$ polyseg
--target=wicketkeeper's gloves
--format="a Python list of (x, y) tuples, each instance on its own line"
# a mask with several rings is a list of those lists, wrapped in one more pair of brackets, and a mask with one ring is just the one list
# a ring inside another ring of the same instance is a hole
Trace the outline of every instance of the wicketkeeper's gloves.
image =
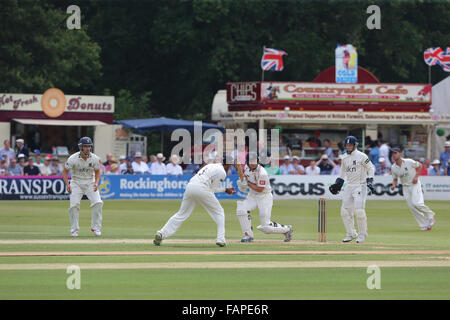
[(329, 188), (330, 192), (335, 195), (339, 193), (342, 188), (343, 184), (344, 184), (344, 180), (340, 178), (337, 178), (334, 184), (332, 184)]
[(373, 186), (373, 178), (367, 178), (366, 180), (367, 184), (368, 189), (369, 187), (370, 193), (369, 195), (374, 193), (375, 190)]

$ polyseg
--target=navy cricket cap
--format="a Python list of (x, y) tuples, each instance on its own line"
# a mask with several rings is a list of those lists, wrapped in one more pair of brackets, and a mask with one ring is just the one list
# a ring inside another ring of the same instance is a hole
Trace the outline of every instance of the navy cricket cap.
[(391, 151), (395, 153), (396, 152), (402, 153), (400, 152), (402, 152), (400, 148), (391, 148)]

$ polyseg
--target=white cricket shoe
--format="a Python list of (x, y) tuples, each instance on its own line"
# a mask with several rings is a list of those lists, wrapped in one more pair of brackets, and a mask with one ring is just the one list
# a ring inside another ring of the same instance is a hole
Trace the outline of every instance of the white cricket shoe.
[(98, 237), (102, 235), (100, 230), (91, 228), (91, 230), (94, 234), (94, 235)]
[(72, 232), (71, 233), (71, 237), (78, 237), (78, 232), (76, 231)]
[(366, 237), (363, 235), (358, 235), (356, 239), (356, 243), (360, 243), (364, 242)]
[(224, 240), (216, 240), (216, 245), (218, 245), (220, 247), (225, 247), (226, 245), (226, 241)]
[(424, 226), (426, 227), (421, 227), (420, 230), (423, 231), (427, 231), (432, 230), (432, 227), (428, 226)]
[(354, 239), (358, 237), (356, 236), (347, 236), (341, 241), (345, 243), (350, 242)]

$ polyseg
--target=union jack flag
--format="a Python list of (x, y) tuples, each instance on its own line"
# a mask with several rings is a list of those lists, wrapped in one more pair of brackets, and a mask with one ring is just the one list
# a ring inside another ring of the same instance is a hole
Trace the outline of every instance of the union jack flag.
[(448, 47), (442, 52), (441, 57), (440, 64), (444, 71), (449, 72), (450, 72), (450, 47)]
[(442, 49), (439, 47), (435, 48), (428, 48), (424, 53), (424, 59), (426, 64), (430, 66), (432, 66), (438, 63), (440, 59), (440, 54), (442, 53)]
[(284, 67), (283, 62), (282, 56), (287, 54), (286, 52), (281, 50), (268, 48), (264, 48), (264, 50), (261, 62), (261, 68), (265, 71), (282, 71)]
[(439, 47), (436, 48), (428, 48), (424, 53), (424, 59), (426, 64), (430, 66), (436, 65), (436, 64), (441, 66), (445, 72), (450, 72), (450, 47), (448, 47), (444, 50), (443, 50)]

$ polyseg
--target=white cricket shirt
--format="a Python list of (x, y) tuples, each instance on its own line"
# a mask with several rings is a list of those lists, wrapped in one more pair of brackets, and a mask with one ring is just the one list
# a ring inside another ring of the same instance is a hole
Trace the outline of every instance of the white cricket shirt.
[(355, 149), (351, 154), (345, 154), (342, 160), (342, 165), (340, 173), (340, 178), (344, 179), (346, 176), (347, 180), (347, 184), (351, 185), (362, 184), (366, 184), (366, 178), (373, 178), (375, 170), (375, 168), (366, 154)]
[(405, 159), (402, 158), (402, 162), (400, 167), (394, 162), (391, 167), (391, 172), (394, 179), (400, 179), (400, 182), (405, 186), (412, 185), (412, 181), (414, 178), (416, 174), (416, 170), (419, 166), (418, 162), (412, 159), (407, 158)]
[(270, 183), (269, 177), (267, 172), (265, 168), (258, 164), (257, 168), (253, 171), (251, 171), (247, 164), (244, 170), (244, 175), (247, 179), (247, 181), (248, 181), (255, 184), (259, 187), (264, 187), (263, 191), (261, 192), (257, 192), (251, 189), (250, 188), (249, 194), (254, 195), (259, 195), (264, 194), (271, 193), (272, 189)]
[(222, 164), (220, 163), (211, 163), (213, 164), (208, 164), (201, 168), (195, 176), (190, 179), (189, 183), (200, 184), (204, 185), (208, 188), (214, 193), (225, 192), (225, 188), (221, 186), (226, 177), (226, 173)]
[(100, 170), (100, 159), (96, 154), (90, 153), (89, 157), (85, 160), (83, 160), (79, 151), (68, 158), (65, 164), (65, 168), (71, 171), (71, 179), (78, 181), (90, 181), (94, 182), (95, 180), (94, 170)]

